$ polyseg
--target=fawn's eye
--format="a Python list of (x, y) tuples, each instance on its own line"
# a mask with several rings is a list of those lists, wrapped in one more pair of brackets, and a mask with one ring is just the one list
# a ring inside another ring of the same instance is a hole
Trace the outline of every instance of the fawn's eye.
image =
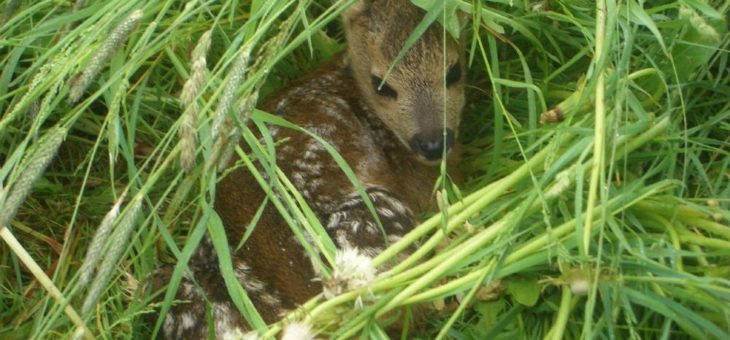
[(456, 63), (450, 67), (446, 76), (446, 85), (449, 86), (453, 85), (461, 79), (461, 70), (460, 63)]
[(382, 78), (372, 75), (372, 85), (374, 90), (378, 95), (395, 99), (397, 98), (397, 92), (391, 87), (386, 83), (384, 83)]

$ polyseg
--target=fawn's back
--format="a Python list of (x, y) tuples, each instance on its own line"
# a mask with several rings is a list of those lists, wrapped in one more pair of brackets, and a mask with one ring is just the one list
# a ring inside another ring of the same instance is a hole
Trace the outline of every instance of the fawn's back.
[[(342, 15), (349, 46), (348, 51), (267, 100), (262, 107), (314, 133), (332, 145), (349, 164), (374, 206), (385, 233), (381, 232), (360, 194), (323, 146), (308, 135), (294, 130), (270, 127), (271, 136), (283, 143), (276, 150), (277, 164), (301, 193), (324, 226), (340, 252), (354, 251), (371, 258), (410, 230), (416, 222), (415, 215), (432, 207), (432, 187), (440, 172), (435, 165), (453, 145), (463, 103), (462, 59), (455, 41), (445, 39), (441, 27), (431, 26), (386, 77), (386, 72), (415, 26), (422, 20), (424, 13), (405, 0), (369, 0), (356, 3)], [(255, 178), (246, 169), (236, 169), (218, 183), (215, 208), (225, 224), (236, 276), (266, 322), (273, 322), (324, 289), (308, 256), (277, 209), (268, 204), (250, 236), (240, 249), (235, 249), (266, 196)], [(209, 333), (205, 307), (208, 302), (217, 337), (249, 329), (229, 298), (219, 271), (212, 246), (206, 240), (190, 263), (197, 285), (187, 278), (182, 284), (177, 298), (191, 302), (175, 306), (166, 318), (163, 331), (166, 337), (205, 337)], [(325, 287), (338, 293), (345, 287)]]

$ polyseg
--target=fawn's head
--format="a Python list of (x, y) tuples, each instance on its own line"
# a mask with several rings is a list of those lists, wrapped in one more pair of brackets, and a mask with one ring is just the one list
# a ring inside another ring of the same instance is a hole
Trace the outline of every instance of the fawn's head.
[(463, 58), (457, 42), (444, 32), (440, 25), (432, 25), (394, 67), (388, 77), (384, 76), (411, 33), (426, 13), (406, 0), (361, 0), (350, 8), (343, 16), (348, 44), (348, 51), (354, 78), (368, 105), (401, 142), (408, 147), (423, 161), (429, 162), (441, 159), (444, 151), (453, 145), (464, 102)]

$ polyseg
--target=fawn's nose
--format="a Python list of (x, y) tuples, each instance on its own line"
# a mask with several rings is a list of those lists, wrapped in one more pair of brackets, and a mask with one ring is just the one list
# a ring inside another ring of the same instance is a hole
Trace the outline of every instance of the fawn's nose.
[(444, 138), (443, 130), (437, 130), (426, 133), (421, 133), (416, 135), (411, 139), (410, 144), (411, 148), (419, 155), (426, 160), (432, 161), (441, 159), (444, 153), (444, 149), (448, 150), (454, 143), (454, 132), (450, 129), (446, 129), (446, 138)]

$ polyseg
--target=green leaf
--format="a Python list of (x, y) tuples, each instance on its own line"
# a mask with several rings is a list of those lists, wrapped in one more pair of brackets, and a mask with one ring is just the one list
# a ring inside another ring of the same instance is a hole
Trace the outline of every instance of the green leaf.
[(710, 321), (681, 304), (676, 301), (661, 296), (650, 291), (641, 292), (624, 286), (623, 291), (632, 303), (638, 304), (653, 310), (657, 313), (674, 321), (686, 332), (697, 338), (706, 338), (709, 334), (719, 339), (730, 338), (729, 334)]
[(206, 229), (206, 225), (210, 216), (204, 212), (204, 214), (199, 220), (189, 237), (181, 253), (177, 248), (172, 237), (165, 228), (159, 228), (160, 232), (167, 244), (177, 256), (177, 262), (174, 267), (174, 271), (170, 277), (170, 281), (166, 290), (164, 298), (161, 304), (159, 315), (153, 329), (152, 338), (155, 338), (161, 328), (167, 314), (172, 306), (174, 300), (179, 288), (184, 273), (188, 268), (188, 264), (199, 244), (205, 235)]
[(223, 223), (218, 215), (209, 205), (206, 204), (202, 207), (204, 212), (210, 216), (208, 227), (210, 237), (218, 257), (219, 263), (219, 267), (227, 289), (232, 301), (244, 317), (249, 324), (259, 331), (266, 330), (266, 324), (261, 317), (244, 289), (238, 281), (233, 268), (233, 264), (228, 241)]
[(526, 306), (534, 306), (539, 299), (541, 288), (535, 279), (519, 278), (514, 280), (510, 280), (507, 284), (507, 290), (512, 297), (519, 303)]
[(483, 327), (484, 329), (488, 329), (496, 323), (498, 319), (498, 317), (504, 309), (506, 305), (505, 301), (502, 299), (498, 299), (500, 300), (485, 302), (480, 302), (475, 305), (474, 309), (479, 313), (481, 317), (480, 322), (480, 327)]
[(722, 20), (724, 17), (722, 13), (713, 8), (704, 1), (702, 0), (681, 0), (680, 3), (692, 7), (700, 12), (704, 15), (716, 20)]
[(632, 0), (628, 2), (628, 15), (627, 19), (639, 25), (644, 26), (650, 30), (661, 47), (666, 54), (667, 50), (665, 45), (664, 40), (655, 23), (649, 16), (646, 12), (639, 4)]

